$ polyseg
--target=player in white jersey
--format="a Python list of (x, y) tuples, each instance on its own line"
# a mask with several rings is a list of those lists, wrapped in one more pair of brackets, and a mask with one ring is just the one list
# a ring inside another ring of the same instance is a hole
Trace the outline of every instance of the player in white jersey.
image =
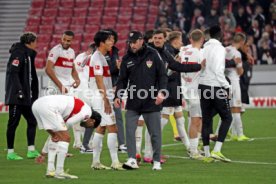
[[(198, 151), (199, 138), (198, 134), (201, 132), (202, 120), (202, 116), (199, 97), (198, 93), (199, 75), (200, 71), (196, 72), (188, 73), (181, 73), (181, 78), (183, 97), (189, 104), (189, 115), (191, 118), (191, 123), (189, 127), (190, 149), (190, 157), (193, 159), (203, 159), (203, 158)], [(182, 63), (191, 64), (197, 63), (199, 64), (203, 61), (203, 57), (200, 49), (203, 43), (204, 39), (204, 34), (201, 30), (197, 29), (191, 32), (189, 40), (192, 44), (181, 48), (179, 56), (180, 55)]]
[(242, 105), (241, 98), (240, 79), (240, 75), (242, 75), (243, 71), (242, 61), (241, 58), (241, 53), (237, 50), (240, 48), (244, 45), (246, 40), (246, 36), (245, 35), (241, 33), (236, 33), (233, 39), (232, 45), (226, 47), (226, 62), (229, 60), (235, 60), (236, 66), (235, 68), (226, 68), (226, 76), (230, 79), (231, 83), (233, 96), (230, 102), (233, 120), (232, 123), (232, 133), (235, 135), (232, 135), (232, 139), (234, 140), (241, 141), (245, 141), (250, 139), (244, 135), (243, 132), (243, 127), (241, 117), (241, 109)]
[[(64, 172), (64, 163), (66, 155), (67, 154), (70, 140), (70, 135), (68, 131), (68, 128), (81, 121), (83, 127), (96, 127), (100, 124), (101, 120), (100, 114), (95, 111), (92, 112), (91, 107), (81, 100), (77, 98), (71, 96), (59, 95), (51, 95), (42, 97), (35, 101), (32, 107), (33, 113), (38, 123), (38, 128), (46, 130), (50, 134), (51, 138), (49, 142), (48, 164), (47, 167), (46, 177), (54, 177), (60, 179), (77, 179), (78, 177)], [(55, 159), (57, 159), (56, 162), (56, 168), (55, 165)]]
[[(50, 94), (55, 94), (68, 93), (69, 88), (72, 86), (75, 88), (79, 86), (80, 82), (77, 71), (76, 70), (74, 65), (75, 53), (73, 49), (70, 46), (74, 37), (74, 33), (71, 31), (65, 31), (62, 37), (61, 42), (61, 43), (52, 48), (50, 52), (47, 60), (46, 69), (45, 68), (46, 73), (49, 77), (50, 78), (48, 86), (49, 91), (47, 92)], [(71, 80), (70, 81), (71, 75), (74, 81), (72, 85), (70, 82)]]
[[(69, 92), (69, 89), (72, 85), (75, 89), (79, 86), (80, 82), (77, 71), (76, 70), (73, 62), (75, 58), (75, 53), (73, 49), (70, 46), (74, 37), (74, 33), (71, 31), (65, 31), (62, 36), (61, 41), (61, 43), (52, 48), (49, 54), (46, 65), (45, 71), (48, 76), (49, 76), (50, 80), (49, 79), (47, 94), (51, 95), (58, 94), (65, 94)], [(44, 155), (48, 153), (48, 144), (50, 137), (49, 137), (45, 143), (41, 154)], [(71, 83), (71, 77), (73, 78), (74, 82)]]
[[(90, 68), (89, 63), (90, 65), (90, 59), (92, 54), (95, 49), (95, 44), (91, 44), (86, 51), (78, 55), (74, 61), (75, 67), (77, 71), (80, 81), (80, 85), (75, 89), (74, 90), (74, 96), (75, 96), (81, 99), (92, 107), (94, 106), (91, 104), (89, 86), (89, 81), (90, 75), (89, 77), (90, 72)], [(74, 140), (74, 142), (73, 147), (77, 147), (81, 149), (81, 153), (92, 153), (92, 148), (89, 147), (89, 143), (94, 129), (81, 127), (79, 123), (73, 126)], [(83, 141), (81, 141), (82, 139), (83, 137)], [(92, 139), (91, 142), (92, 144)]]
[(97, 128), (93, 138), (93, 159), (91, 167), (96, 170), (111, 169), (101, 164), (100, 160), (100, 156), (102, 149), (102, 145), (103, 139), (106, 129), (108, 130), (107, 143), (112, 161), (111, 168), (117, 170), (123, 170), (122, 165), (119, 161), (118, 157), (117, 146), (117, 129), (116, 125), (114, 112), (111, 105), (113, 98), (113, 91), (111, 77), (110, 73), (109, 66), (105, 58), (106, 53), (111, 50), (111, 49), (114, 44), (114, 39), (110, 31), (105, 31), (101, 30), (96, 33), (94, 39), (97, 49), (91, 57), (90, 63), (90, 67), (92, 67), (92, 71), (90, 74), (90, 87), (95, 94), (97, 98), (95, 102), (100, 107), (99, 111), (102, 117), (102, 121), (99, 127)]

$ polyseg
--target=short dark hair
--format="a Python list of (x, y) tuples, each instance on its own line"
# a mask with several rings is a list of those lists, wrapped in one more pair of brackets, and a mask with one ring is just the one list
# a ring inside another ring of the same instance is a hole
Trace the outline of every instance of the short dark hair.
[(153, 36), (157, 34), (163, 34), (166, 39), (167, 33), (166, 35), (166, 31), (159, 29), (158, 30), (154, 30), (153, 35)]
[(31, 32), (27, 32), (25, 33), (22, 35), (21, 35), (20, 39), (20, 43), (25, 44), (30, 44), (30, 43), (35, 41), (37, 39), (37, 35), (35, 33)]
[(102, 30), (101, 30), (97, 32), (94, 37), (94, 41), (97, 47), (99, 47), (101, 42), (104, 42), (110, 38), (112, 34), (110, 31)]
[(103, 30), (107, 31), (111, 32), (111, 35), (114, 36), (114, 44), (116, 44), (118, 40), (118, 35), (116, 31), (110, 28), (106, 29)]
[(65, 35), (74, 37), (74, 32), (70, 30), (66, 30), (63, 34)]
[(220, 27), (217, 25), (214, 26), (209, 29), (210, 38), (215, 38), (213, 39), (221, 40), (221, 39), (223, 35), (222, 36), (222, 31)]
[(148, 30), (145, 32), (144, 39), (147, 44), (149, 40), (152, 39), (154, 30)]
[(88, 48), (88, 49), (92, 49), (93, 53), (97, 48), (97, 47), (95, 43), (93, 43), (89, 45)]

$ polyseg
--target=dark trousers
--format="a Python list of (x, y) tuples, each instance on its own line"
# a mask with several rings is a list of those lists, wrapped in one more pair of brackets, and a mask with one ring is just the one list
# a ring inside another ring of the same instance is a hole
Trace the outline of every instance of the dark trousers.
[(218, 139), (219, 142), (224, 142), (225, 139), (230, 126), (232, 121), (232, 117), (231, 110), (229, 105), (229, 101), (227, 93), (221, 88), (217, 87), (213, 87), (204, 85), (199, 85), (198, 89), (199, 89), (202, 114), (202, 135), (203, 145), (209, 145), (209, 137), (211, 133), (212, 129), (212, 124), (214, 113), (214, 111), (218, 113), (220, 117), (222, 122), (219, 130)]
[(32, 112), (31, 106), (13, 105), (9, 105), (9, 118), (8, 122), (6, 135), (7, 139), (7, 143), (8, 149), (13, 149), (14, 147), (14, 145), (15, 133), (21, 117), (21, 115), (23, 115), (27, 122), (27, 136), (28, 146), (33, 145), (34, 145), (35, 141), (36, 129), (37, 123), (35, 118)]

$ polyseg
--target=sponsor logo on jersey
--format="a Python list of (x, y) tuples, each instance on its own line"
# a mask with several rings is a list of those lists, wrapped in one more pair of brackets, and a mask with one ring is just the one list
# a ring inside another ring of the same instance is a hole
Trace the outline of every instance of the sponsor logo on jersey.
[(99, 65), (95, 65), (95, 68), (96, 70), (100, 70), (100, 66)]
[(62, 64), (63, 62), (63, 66), (71, 66), (69, 67), (73, 66), (73, 62), (67, 61), (63, 61)]

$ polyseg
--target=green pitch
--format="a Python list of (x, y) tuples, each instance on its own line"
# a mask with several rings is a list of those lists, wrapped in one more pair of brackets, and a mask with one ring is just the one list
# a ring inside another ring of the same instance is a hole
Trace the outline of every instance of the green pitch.
[[(272, 109), (264, 109), (262, 110), (249, 110), (244, 114), (243, 119), (246, 135), (256, 139), (251, 142), (226, 142), (223, 147), (223, 154), (233, 160), (233, 163), (220, 163), (222, 162), (208, 164), (188, 159), (184, 146), (178, 142), (174, 142), (170, 123), (165, 127), (163, 135), (163, 155), (170, 155), (160, 172), (152, 171), (150, 164), (142, 164), (139, 170), (133, 171), (95, 171), (90, 169), (92, 155), (81, 154), (77, 151), (72, 149), (72, 143), (70, 146), (70, 152), (74, 154), (74, 157), (66, 159), (65, 169), (70, 169), (70, 173), (79, 176), (79, 180), (62, 181), (55, 179), (48, 179), (44, 177), (46, 165), (36, 165), (33, 160), (26, 159), (27, 146), (26, 145), (26, 122), (22, 119), (16, 134), (15, 151), (25, 159), (21, 161), (6, 161), (6, 139), (5, 134), (8, 117), (7, 114), (0, 114), (0, 183), (6, 184), (13, 183), (19, 184), (66, 183), (76, 183), (80, 184), (95, 183), (101, 184), (126, 183), (130, 184), (135, 183), (144, 184), (142, 183), (163, 184), (171, 183), (176, 184), (188, 183), (233, 184), (247, 184), (254, 184), (252, 183), (262, 184), (275, 183), (276, 177), (276, 110)], [(48, 135), (43, 131), (37, 131), (36, 146), (40, 151)], [(103, 164), (110, 165), (111, 163), (105, 139), (101, 160)], [(119, 154), (120, 160), (123, 163), (127, 157), (126, 154)]]

